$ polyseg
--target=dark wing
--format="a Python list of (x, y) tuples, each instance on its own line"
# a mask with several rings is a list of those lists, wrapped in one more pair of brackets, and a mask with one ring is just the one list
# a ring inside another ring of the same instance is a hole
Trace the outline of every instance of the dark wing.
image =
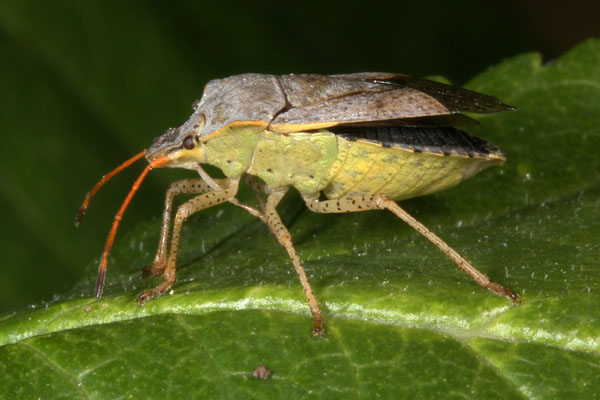
[[(378, 79), (377, 76), (367, 80), (397, 87), (409, 87), (426, 93), (434, 98), (454, 113), (458, 112), (481, 113), (495, 113), (514, 110), (516, 108), (503, 103), (495, 97), (455, 86), (420, 78), (416, 78), (400, 74), (387, 74), (384, 79)], [(360, 76), (362, 74), (355, 74)]]
[(284, 133), (311, 130), (336, 126), (452, 126), (473, 123), (471, 119), (460, 114), (464, 112), (491, 113), (514, 109), (502, 103), (494, 97), (453, 86), (399, 74), (385, 73), (359, 73), (344, 75), (286, 75), (278, 77), (279, 81), (287, 100), (287, 107), (276, 115), (269, 125), (270, 130)]
[(474, 157), (500, 160), (504, 161), (504, 156), (500, 150), (492, 144), (453, 127), (407, 127), (394, 126), (390, 127), (334, 127), (329, 129), (336, 134), (350, 141), (365, 141), (387, 147), (399, 147), (409, 151), (447, 155), (456, 155), (470, 158)]

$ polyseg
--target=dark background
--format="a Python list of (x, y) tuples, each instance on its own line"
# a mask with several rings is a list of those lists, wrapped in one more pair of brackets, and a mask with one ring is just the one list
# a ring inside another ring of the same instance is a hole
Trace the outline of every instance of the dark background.
[[(67, 1), (3, 0), (0, 6), (0, 122), (0, 255), (0, 313), (51, 299), (55, 293), (63, 292), (85, 275), (92, 283), (96, 263), (114, 214), (144, 162), (119, 176), (95, 199), (81, 228), (73, 227), (75, 213), (83, 197), (101, 175), (150, 144), (153, 137), (188, 118), (191, 103), (201, 96), (203, 85), (210, 79), (244, 72), (279, 73), (342, 73), (362, 71), (394, 71), (420, 76), (442, 75), (459, 85), (490, 66), (521, 52), (539, 51), (548, 62), (585, 38), (600, 35), (598, 2), (518, 1), (464, 1), (300, 2), (250, 1), (246, 2), (152, 1)], [(139, 221), (161, 216), (164, 189), (183, 172), (162, 170), (153, 172), (127, 212), (119, 237)]]

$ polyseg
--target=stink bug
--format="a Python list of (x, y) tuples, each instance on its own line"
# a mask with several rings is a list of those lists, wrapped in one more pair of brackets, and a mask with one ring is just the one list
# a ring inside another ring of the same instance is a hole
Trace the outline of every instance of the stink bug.
[[(505, 158), (498, 148), (454, 127), (476, 122), (462, 113), (495, 113), (514, 109), (493, 97), (457, 87), (393, 73), (358, 73), (343, 75), (283, 75), (244, 74), (211, 81), (206, 85), (202, 98), (193, 105), (193, 114), (186, 122), (156, 138), (150, 147), (127, 161), (104, 177), (87, 195), (77, 217), (77, 224), (81, 221), (91, 198), (111, 177), (144, 156), (150, 163), (135, 182), (115, 218), (103, 252), (96, 288), (96, 297), (101, 298), (108, 258), (122, 214), (150, 169), (161, 167), (184, 168), (198, 171), (200, 178), (175, 181), (167, 191), (159, 245), (153, 264), (147, 271), (151, 275), (163, 274), (164, 280), (159, 285), (140, 294), (138, 300), (140, 305), (166, 292), (176, 280), (176, 262), (182, 224), (187, 217), (199, 211), (224, 202), (233, 203), (265, 222), (274, 236), (287, 251), (303, 287), (314, 321), (314, 334), (322, 334), (321, 310), (287, 229), (278, 215), (276, 207), (291, 185), (299, 191), (309, 209), (318, 213), (343, 213), (386, 208), (427, 238), (480, 285), (496, 294), (506, 296), (514, 303), (518, 303), (518, 294), (493, 282), (427, 228), (402, 209), (395, 201), (440, 191), (450, 187), (490, 166), (504, 164)], [(235, 197), (242, 177), (257, 197), (258, 208), (240, 203)], [(184, 193), (197, 195), (177, 208), (168, 248), (172, 203), (175, 195)], [(214, 165), (223, 171), (226, 179), (213, 179), (202, 169), (202, 164)]]

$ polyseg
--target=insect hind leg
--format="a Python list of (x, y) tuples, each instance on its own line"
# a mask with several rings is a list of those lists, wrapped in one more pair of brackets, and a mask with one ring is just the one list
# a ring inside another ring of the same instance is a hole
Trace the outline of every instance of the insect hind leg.
[(319, 213), (344, 213), (380, 209), (387, 209), (393, 213), (434, 244), (462, 270), (470, 276), (481, 286), (498, 295), (504, 296), (510, 299), (514, 305), (519, 303), (519, 297), (516, 292), (490, 280), (489, 277), (477, 269), (463, 257), (440, 238), (408, 213), (394, 201), (383, 195), (369, 195), (359, 196), (350, 196), (338, 199), (319, 201), (317, 197), (305, 197), (304, 199), (307, 206), (310, 210)]

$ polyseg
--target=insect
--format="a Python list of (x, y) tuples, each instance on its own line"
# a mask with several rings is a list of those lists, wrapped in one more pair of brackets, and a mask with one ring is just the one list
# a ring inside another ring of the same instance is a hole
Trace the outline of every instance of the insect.
[[(178, 128), (171, 128), (154, 140), (150, 147), (125, 162), (101, 179), (87, 195), (78, 213), (76, 224), (81, 222), (92, 196), (113, 176), (144, 156), (150, 162), (135, 182), (114, 219), (102, 256), (96, 287), (96, 298), (102, 295), (108, 258), (122, 215), (141, 183), (151, 169), (160, 167), (183, 168), (197, 171), (201, 178), (178, 180), (167, 189), (158, 249), (152, 265), (146, 271), (151, 275), (162, 275), (164, 279), (157, 287), (142, 292), (137, 299), (140, 305), (168, 291), (176, 280), (176, 263), (182, 225), (185, 219), (199, 211), (229, 201), (265, 222), (276, 239), (286, 250), (298, 275), (314, 320), (314, 335), (324, 332), (321, 311), (289, 232), (275, 209), (290, 187), (296, 187), (310, 211), (320, 213), (344, 213), (380, 209), (389, 210), (428, 239), (481, 286), (496, 294), (508, 297), (515, 305), (519, 300), (517, 293), (490, 280), (436, 235), (401, 208), (396, 201), (439, 191), (453, 186), (487, 167), (504, 164), (505, 158), (497, 147), (454, 127), (476, 122), (462, 113), (495, 113), (514, 109), (493, 97), (457, 87), (395, 73), (357, 73), (342, 75), (282, 75), (245, 74), (209, 81), (200, 100), (194, 103), (192, 116)], [(242, 179), (250, 186), (256, 195), (258, 207), (240, 203), (235, 197)], [(179, 194), (197, 195), (178, 207), (172, 223), (171, 218), (174, 196)], [(223, 170), (225, 179), (214, 179), (202, 168), (205, 163)]]

